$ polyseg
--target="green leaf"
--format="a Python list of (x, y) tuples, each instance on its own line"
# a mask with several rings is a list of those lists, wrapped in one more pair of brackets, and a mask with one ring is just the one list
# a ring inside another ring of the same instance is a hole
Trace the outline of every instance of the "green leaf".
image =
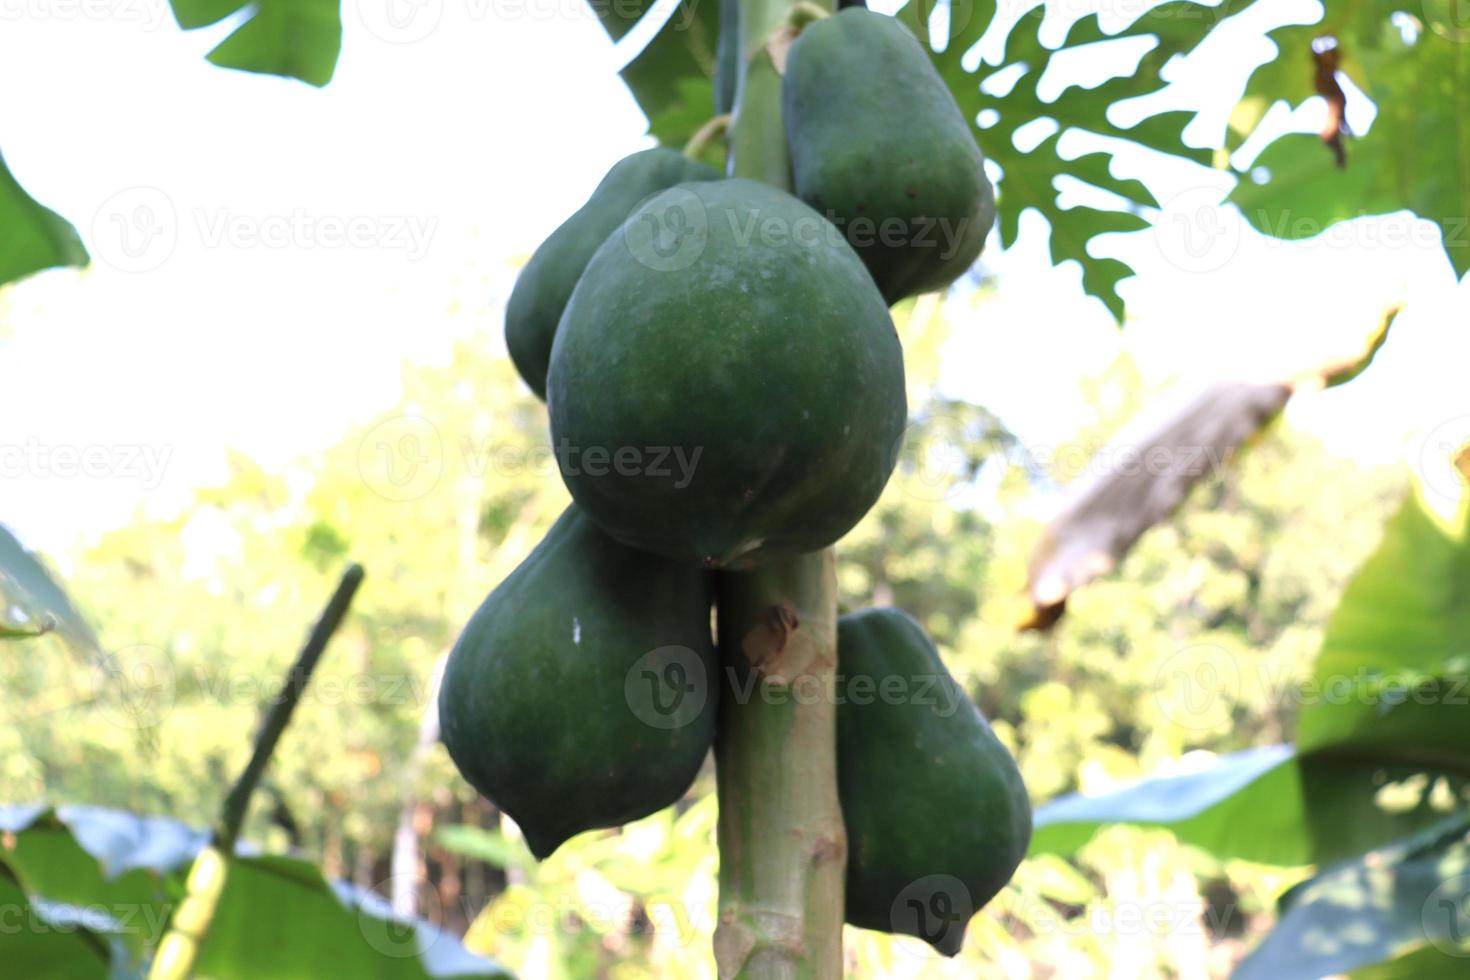
[(211, 25), (245, 7), (251, 0), (171, 0), (172, 9), (176, 20), (182, 29), (191, 30)]
[[(717, 66), (718, 4), (709, 0), (682, 0), (663, 27), (640, 53), (622, 69), (621, 76), (647, 116), (653, 120), (674, 109), (697, 112), (707, 119), (713, 115), (713, 81)], [(692, 92), (681, 84), (688, 80), (706, 83)], [(692, 106), (688, 100), (696, 96), (700, 101)]]
[(1467, 816), (1461, 814), (1444, 822), (1441, 827), (1324, 872), (1288, 894), (1288, 903), (1277, 925), (1258, 948), (1240, 964), (1233, 976), (1238, 980), (1311, 980), (1413, 955), (1413, 977), (1464, 977), (1470, 948), (1470, 845), (1466, 841)]
[(190, 30), (214, 24), (242, 9), (249, 8), (251, 16), (208, 54), (208, 60), (219, 66), (253, 72), (296, 78), (318, 87), (326, 85), (332, 78), (340, 51), (342, 30), (339, 0), (171, 0), (175, 17), (181, 27)]
[[(620, 74), (649, 121), (649, 131), (662, 145), (680, 147), (715, 113), (714, 82), (717, 68), (720, 21), (718, 0), (682, 0), (649, 43), (624, 66)], [(653, 0), (625, 0), (602, 3), (588, 0), (612, 40), (621, 40), (651, 9)]]
[(7, 927), (0, 930), (0, 958), (6, 976), (46, 978), (50, 980), (106, 980), (111, 974), (111, 954), (108, 944), (90, 929), (66, 922), (60, 922), (41, 905), (32, 902), (4, 856), (0, 851), (0, 907), (7, 913)]
[(97, 638), (90, 627), (77, 611), (66, 594), (36, 557), (29, 553), (9, 531), (0, 525), (0, 605), (0, 617), (6, 617), (5, 605), (18, 609), (31, 621), (42, 626), (9, 624), (10, 629), (20, 628), (30, 635), (44, 630), (49, 622), (72, 645), (86, 652), (98, 650)]
[[(427, 980), (431, 978), (507, 978), (508, 974), (491, 961), (468, 953), (457, 941), (425, 922), (397, 920), (380, 898), (349, 885), (328, 882), (315, 867), (303, 861), (279, 856), (241, 855), (232, 860), (220, 904), (200, 954), (199, 975), (309, 977), (338, 975), (373, 980)], [(30, 895), (42, 895), (53, 903), (99, 911), (118, 920), (113, 964), (125, 968), (135, 964), (160, 940), (190, 864), (210, 835), (206, 832), (166, 818), (141, 816), (97, 807), (48, 807), (0, 805), (0, 830), (14, 837), (14, 847), (0, 853)]]
[(1313, 672), (1313, 688), (1322, 694), (1303, 707), (1297, 737), (1303, 748), (1349, 748), (1356, 753), (1463, 765), (1470, 756), (1470, 589), (1470, 507), (1463, 501), (1452, 517), (1442, 518), (1427, 506), (1424, 488), (1417, 488), (1386, 526), (1382, 543), (1349, 584), (1329, 624)]
[[(1346, 140), (1346, 167), (1337, 168), (1332, 151), (1314, 134), (1287, 134), (1272, 142), (1253, 163), (1253, 170), (1270, 176), (1263, 184), (1245, 176), (1230, 196), (1256, 228), (1281, 238), (1298, 239), (1316, 235), (1334, 223), (1356, 217), (1408, 210), (1439, 225), (1452, 266), (1462, 277), (1470, 267), (1470, 44), (1463, 30), (1435, 18), (1453, 5), (1432, 1), (1411, 7), (1385, 0), (1328, 0), (1321, 22), (1283, 27), (1270, 34), (1281, 54), (1253, 73), (1245, 98), (1297, 105), (1314, 95), (1312, 40), (1326, 34), (1338, 38), (1342, 71), (1374, 101), (1378, 112), (1367, 133)], [(1426, 16), (1412, 20), (1417, 32), (1409, 37), (1389, 20), (1406, 8)]]
[[(712, 80), (700, 78), (684, 78), (678, 83), (677, 96), (662, 112), (650, 119), (649, 132), (662, 146), (683, 147), (710, 118), (709, 108), (714, 97), (714, 89)], [(723, 141), (717, 139), (712, 145), (711, 154), (716, 150), (723, 153)], [(703, 159), (707, 163), (720, 169), (718, 160)]]
[(1464, 956), (1447, 956), (1440, 949), (1429, 946), (1388, 961), (1355, 969), (1350, 976), (1355, 980), (1462, 980), (1465, 974)]
[(168, 899), (165, 879), (170, 872), (183, 870), (207, 835), (171, 821), (88, 807), (64, 808), (65, 818), (42, 806), (0, 807), (0, 830), (16, 835), (16, 843), (8, 858), (30, 893), (44, 896), (50, 901), (95, 910), (119, 922), (113, 934), (127, 950), (123, 958), (135, 966), (143, 963), (148, 949), (159, 941), (164, 931)]
[(510, 976), (487, 960), (468, 953), (451, 937), (424, 923), (395, 920), (382, 900), (350, 886), (331, 886), (311, 864), (286, 857), (264, 856), (232, 860), (225, 888), (197, 962), (201, 976), (260, 976), (345, 977), (388, 980), (448, 977), (503, 978)]
[[(167, 874), (185, 867), (207, 841), (208, 833), (167, 818), (140, 815), (99, 807), (72, 805), (53, 810), (42, 807), (0, 807), (0, 829), (21, 835), (28, 849), (47, 839), (56, 847), (68, 837), (95, 862), (97, 871), (103, 881), (111, 881), (139, 869), (161, 874)], [(50, 897), (70, 901), (77, 897), (63, 892), (60, 880), (54, 885), (43, 879), (38, 888)], [(47, 869), (63, 860), (58, 851), (47, 854)]]
[[(1182, 159), (1204, 164), (1211, 153), (1186, 146), (1181, 135), (1195, 114), (1179, 111), (1156, 113), (1126, 128), (1109, 121), (1108, 109), (1119, 102), (1151, 94), (1165, 87), (1159, 73), (1170, 59), (1193, 49), (1219, 20), (1250, 5), (1249, 0), (1229, 0), (1217, 7), (1189, 2), (1168, 3), (1152, 9), (1115, 34), (1105, 34), (1092, 13), (1074, 22), (1061, 46), (1050, 47), (1040, 39), (1047, 6), (1028, 10), (1010, 30), (999, 66), (972, 65), (968, 56), (996, 17), (994, 2), (956, 2), (950, 4), (949, 32), (931, 56), (967, 118), (975, 122), (985, 112), (995, 123), (976, 133), (981, 146), (1003, 173), (997, 187), (998, 231), (1002, 247), (1014, 244), (1023, 212), (1036, 209), (1050, 224), (1052, 262), (1076, 261), (1082, 266), (1084, 290), (1101, 300), (1120, 322), (1125, 310), (1116, 286), (1134, 272), (1125, 262), (1093, 255), (1091, 241), (1106, 234), (1135, 232), (1150, 227), (1139, 209), (1158, 207), (1153, 195), (1140, 183), (1111, 174), (1112, 153), (1099, 151), (1068, 159), (1057, 150), (1062, 137), (1071, 131), (1121, 139)], [(1122, 38), (1151, 38), (1154, 42), (1135, 70), (1088, 88), (1072, 85), (1048, 102), (1037, 89), (1054, 58)], [(1117, 196), (1114, 208), (1060, 207), (1058, 181), (1070, 177)], [(922, 38), (929, 38), (928, 23), (933, 0), (913, 0), (896, 15)], [(1023, 152), (1014, 145), (1015, 132), (1038, 119), (1054, 120), (1056, 131)], [(981, 90), (981, 75), (1021, 70), (1025, 72), (1004, 96)]]
[(1428, 506), (1421, 486), (1386, 526), (1382, 543), (1351, 581), (1330, 623), (1304, 697), (1296, 750), (1279, 747), (1236, 753), (1204, 771), (1146, 781), (1100, 798), (1068, 797), (1040, 809), (1032, 850), (1071, 854), (1105, 823), (1127, 823), (1170, 828), (1180, 839), (1220, 855), (1280, 864), (1329, 862), (1360, 854), (1436, 823), (1465, 799), (1470, 765), (1470, 693), (1465, 682), (1470, 669), (1470, 495), (1462, 488), (1453, 515), (1444, 518)]
[(1323, 753), (1308, 755), (1280, 745), (1251, 749), (1221, 757), (1208, 769), (1144, 780), (1100, 797), (1068, 796), (1037, 809), (1031, 853), (1073, 854), (1104, 826), (1122, 824), (1169, 829), (1179, 840), (1222, 858), (1236, 858), (1280, 866), (1318, 864), (1356, 855), (1444, 819), (1446, 800), (1453, 800), (1467, 782), (1462, 774), (1426, 771), (1412, 763), (1384, 764)]
[(614, 41), (619, 40), (639, 22), (653, 4), (654, 0), (600, 0), (596, 2), (588, 2), (598, 16), (603, 27)]
[(435, 835), (435, 839), (448, 850), (484, 862), (501, 869), (534, 867), (536, 863), (526, 848), (510, 841), (499, 831), (464, 825), (453, 825), (440, 828)]
[[(1109, 794), (1093, 797), (1071, 795), (1044, 805), (1036, 811), (1030, 853), (1053, 853), (1065, 856), (1077, 852), (1103, 825), (1120, 824), (1170, 828), (1180, 839), (1216, 854), (1281, 865), (1308, 864), (1311, 854), (1302, 835), (1301, 781), (1294, 750), (1289, 746), (1268, 746), (1225, 756), (1203, 771), (1144, 780)], [(1239, 817), (1253, 813), (1256, 819), (1243, 823)]]
[(47, 268), (62, 266), (86, 266), (88, 256), (75, 230), (67, 221), (29, 197), (12, 175), (0, 155), (0, 227), (5, 231), (0, 236), (0, 286)]

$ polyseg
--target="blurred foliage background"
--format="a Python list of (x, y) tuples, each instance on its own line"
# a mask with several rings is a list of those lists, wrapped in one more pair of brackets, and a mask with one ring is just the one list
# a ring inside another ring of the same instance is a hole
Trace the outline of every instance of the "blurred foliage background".
[[(709, 765), (681, 806), (620, 830), (585, 834), (537, 866), (511, 824), (462, 782), (426, 724), (438, 665), (476, 604), (534, 545), (566, 501), (547, 442), (544, 408), (519, 384), (495, 334), (487, 331), (440, 364), (404, 364), (402, 401), (324, 450), (276, 473), (236, 454), (230, 477), (166, 521), (144, 516), (81, 547), (68, 585), (116, 659), (105, 673), (50, 638), (0, 664), (10, 723), (0, 727), (0, 800), (85, 801), (208, 824), (301, 637), (348, 556), (368, 568), (367, 583), (277, 753), (245, 836), (398, 900), (526, 977), (707, 977), (716, 904), (713, 775)], [(1035, 803), (1077, 790), (1093, 792), (1208, 754), (1290, 738), (1294, 713), (1290, 686), (1305, 675), (1346, 578), (1372, 549), (1406, 484), (1401, 473), (1338, 459), (1281, 420), (1198, 487), (1176, 518), (1148, 533), (1116, 572), (1076, 594), (1052, 633), (1019, 633), (1027, 563), (1048, 502), (1081, 473), (1070, 471), (1158, 391), (1125, 355), (1087, 385), (1089, 411), (1066, 446), (1027, 446), (987, 409), (935, 393), (941, 346), (979, 314), (965, 298), (901, 306), (915, 423), (884, 499), (839, 547), (843, 607), (894, 604), (917, 616), (1018, 759)], [(1260, 935), (1276, 898), (1306, 874), (1219, 861), (1177, 845), (1169, 834), (1121, 827), (1102, 832), (1074, 861), (1029, 859), (1008, 889), (973, 922), (963, 954), (946, 962), (919, 942), (848, 930), (849, 973), (866, 977), (1203, 977), (1223, 974)], [(1174, 680), (1231, 665), (1211, 699)], [(927, 803), (912, 800), (917, 828)]]

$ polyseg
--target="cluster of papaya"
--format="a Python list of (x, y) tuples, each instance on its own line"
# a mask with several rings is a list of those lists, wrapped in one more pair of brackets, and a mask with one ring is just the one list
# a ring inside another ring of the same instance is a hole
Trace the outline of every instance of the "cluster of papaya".
[[(506, 311), (506, 341), (517, 370), (548, 406), (553, 449), (574, 502), (529, 557), (481, 604), (451, 654), (439, 696), (442, 739), (464, 777), (517, 822), (534, 854), (543, 859), (577, 832), (623, 824), (674, 803), (689, 789), (715, 736), (720, 667), (711, 632), (714, 575), (828, 547), (853, 527), (876, 501), (894, 469), (907, 414), (902, 350), (888, 307), (900, 298), (949, 285), (974, 262), (993, 221), (993, 198), (971, 130), (916, 39), (892, 19), (855, 7), (808, 25), (788, 52), (782, 94), (795, 193), (721, 174), (670, 149), (650, 149), (617, 163), (587, 202), (536, 251), (516, 284)], [(840, 800), (849, 838), (847, 920), (859, 926), (918, 935), (952, 955), (971, 914), (995, 895), (1016, 869), (1030, 837), (1030, 807), (1015, 764), (915, 622), (893, 610), (868, 610), (839, 622), (839, 675), (879, 691), (888, 679), (932, 678), (943, 696), (900, 700), (842, 698), (838, 707)]]

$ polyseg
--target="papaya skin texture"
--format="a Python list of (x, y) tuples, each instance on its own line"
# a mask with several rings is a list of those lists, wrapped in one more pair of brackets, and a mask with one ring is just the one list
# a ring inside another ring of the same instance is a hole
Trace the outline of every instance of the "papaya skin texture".
[(840, 798), (848, 835), (846, 922), (862, 928), (916, 935), (949, 957), (959, 952), (969, 919), (1001, 890), (1025, 856), (1032, 829), (1032, 808), (1016, 764), (980, 712), (949, 675), (932, 642), (908, 615), (892, 609), (870, 609), (840, 617), (838, 624), (838, 774)]
[(613, 166), (584, 205), (553, 232), (535, 252), (518, 277), (506, 306), (505, 329), (507, 348), (518, 373), (536, 395), (544, 400), (546, 373), (553, 339), (560, 317), (580, 275), (598, 246), (621, 225), (630, 212), (649, 196), (681, 182), (718, 179), (720, 175), (706, 165), (688, 160), (673, 149), (655, 148), (630, 155)]
[(651, 200), (599, 249), (576, 288), (557, 333), (547, 385), (553, 447), (572, 498), (610, 535), (635, 547), (710, 568), (749, 568), (775, 557), (819, 550), (845, 534), (877, 500), (894, 467), (907, 414), (902, 351), (888, 308), (856, 254), (819, 215), (785, 192), (744, 179), (682, 185)]
[(858, 250), (888, 302), (945, 288), (963, 275), (979, 256), (995, 218), (994, 195), (973, 130), (918, 40), (897, 19), (852, 7), (806, 27), (791, 48), (782, 87), (783, 117), (790, 145), (796, 194), (818, 211), (832, 218)]
[[(524, 562), (489, 595), (464, 630), (447, 661), (439, 698), (441, 737), (459, 771), (480, 793), (516, 820), (534, 856), (543, 860), (570, 837), (585, 830), (616, 826), (648, 815), (681, 799), (696, 776), (712, 740), (717, 699), (708, 693), (717, 669), (710, 627), (711, 583), (703, 572), (627, 548), (607, 537), (574, 507), (568, 509)], [(652, 692), (646, 682), (660, 683), (662, 677), (687, 689), (681, 695), (670, 690)]]

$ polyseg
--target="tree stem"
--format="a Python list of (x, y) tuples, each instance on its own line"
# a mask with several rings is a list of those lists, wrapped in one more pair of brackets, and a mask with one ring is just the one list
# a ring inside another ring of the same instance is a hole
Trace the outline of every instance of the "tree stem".
[(719, 801), (720, 915), (714, 942), (719, 977), (756, 979), (841, 978), (846, 842), (836, 783), (836, 705), (832, 696), (836, 665), (836, 588), (834, 551), (828, 549), (744, 573), (723, 573), (719, 587), (719, 639), (723, 668), (720, 734), (716, 746)]
[(736, 102), (729, 144), (733, 158), (732, 175), (758, 180), (786, 190), (791, 190), (790, 160), (781, 113), (781, 71), (773, 58), (772, 41), (781, 32), (790, 32), (793, 13), (798, 6), (831, 8), (831, 0), (819, 4), (804, 0), (741, 0), (739, 33), (742, 64), (736, 91)]
[(731, 121), (731, 116), (727, 114), (714, 116), (702, 126), (687, 143), (683, 150), (683, 155), (687, 158), (693, 160), (699, 160), (711, 142), (725, 134)]
[(272, 702), (257, 734), (252, 756), (224, 802), (220, 821), (214, 832), (214, 844), (228, 854), (232, 854), (252, 796), (329, 640), (341, 624), (364, 575), (362, 566), (354, 564), (345, 571), (336, 590), (290, 670), (281, 691)]

